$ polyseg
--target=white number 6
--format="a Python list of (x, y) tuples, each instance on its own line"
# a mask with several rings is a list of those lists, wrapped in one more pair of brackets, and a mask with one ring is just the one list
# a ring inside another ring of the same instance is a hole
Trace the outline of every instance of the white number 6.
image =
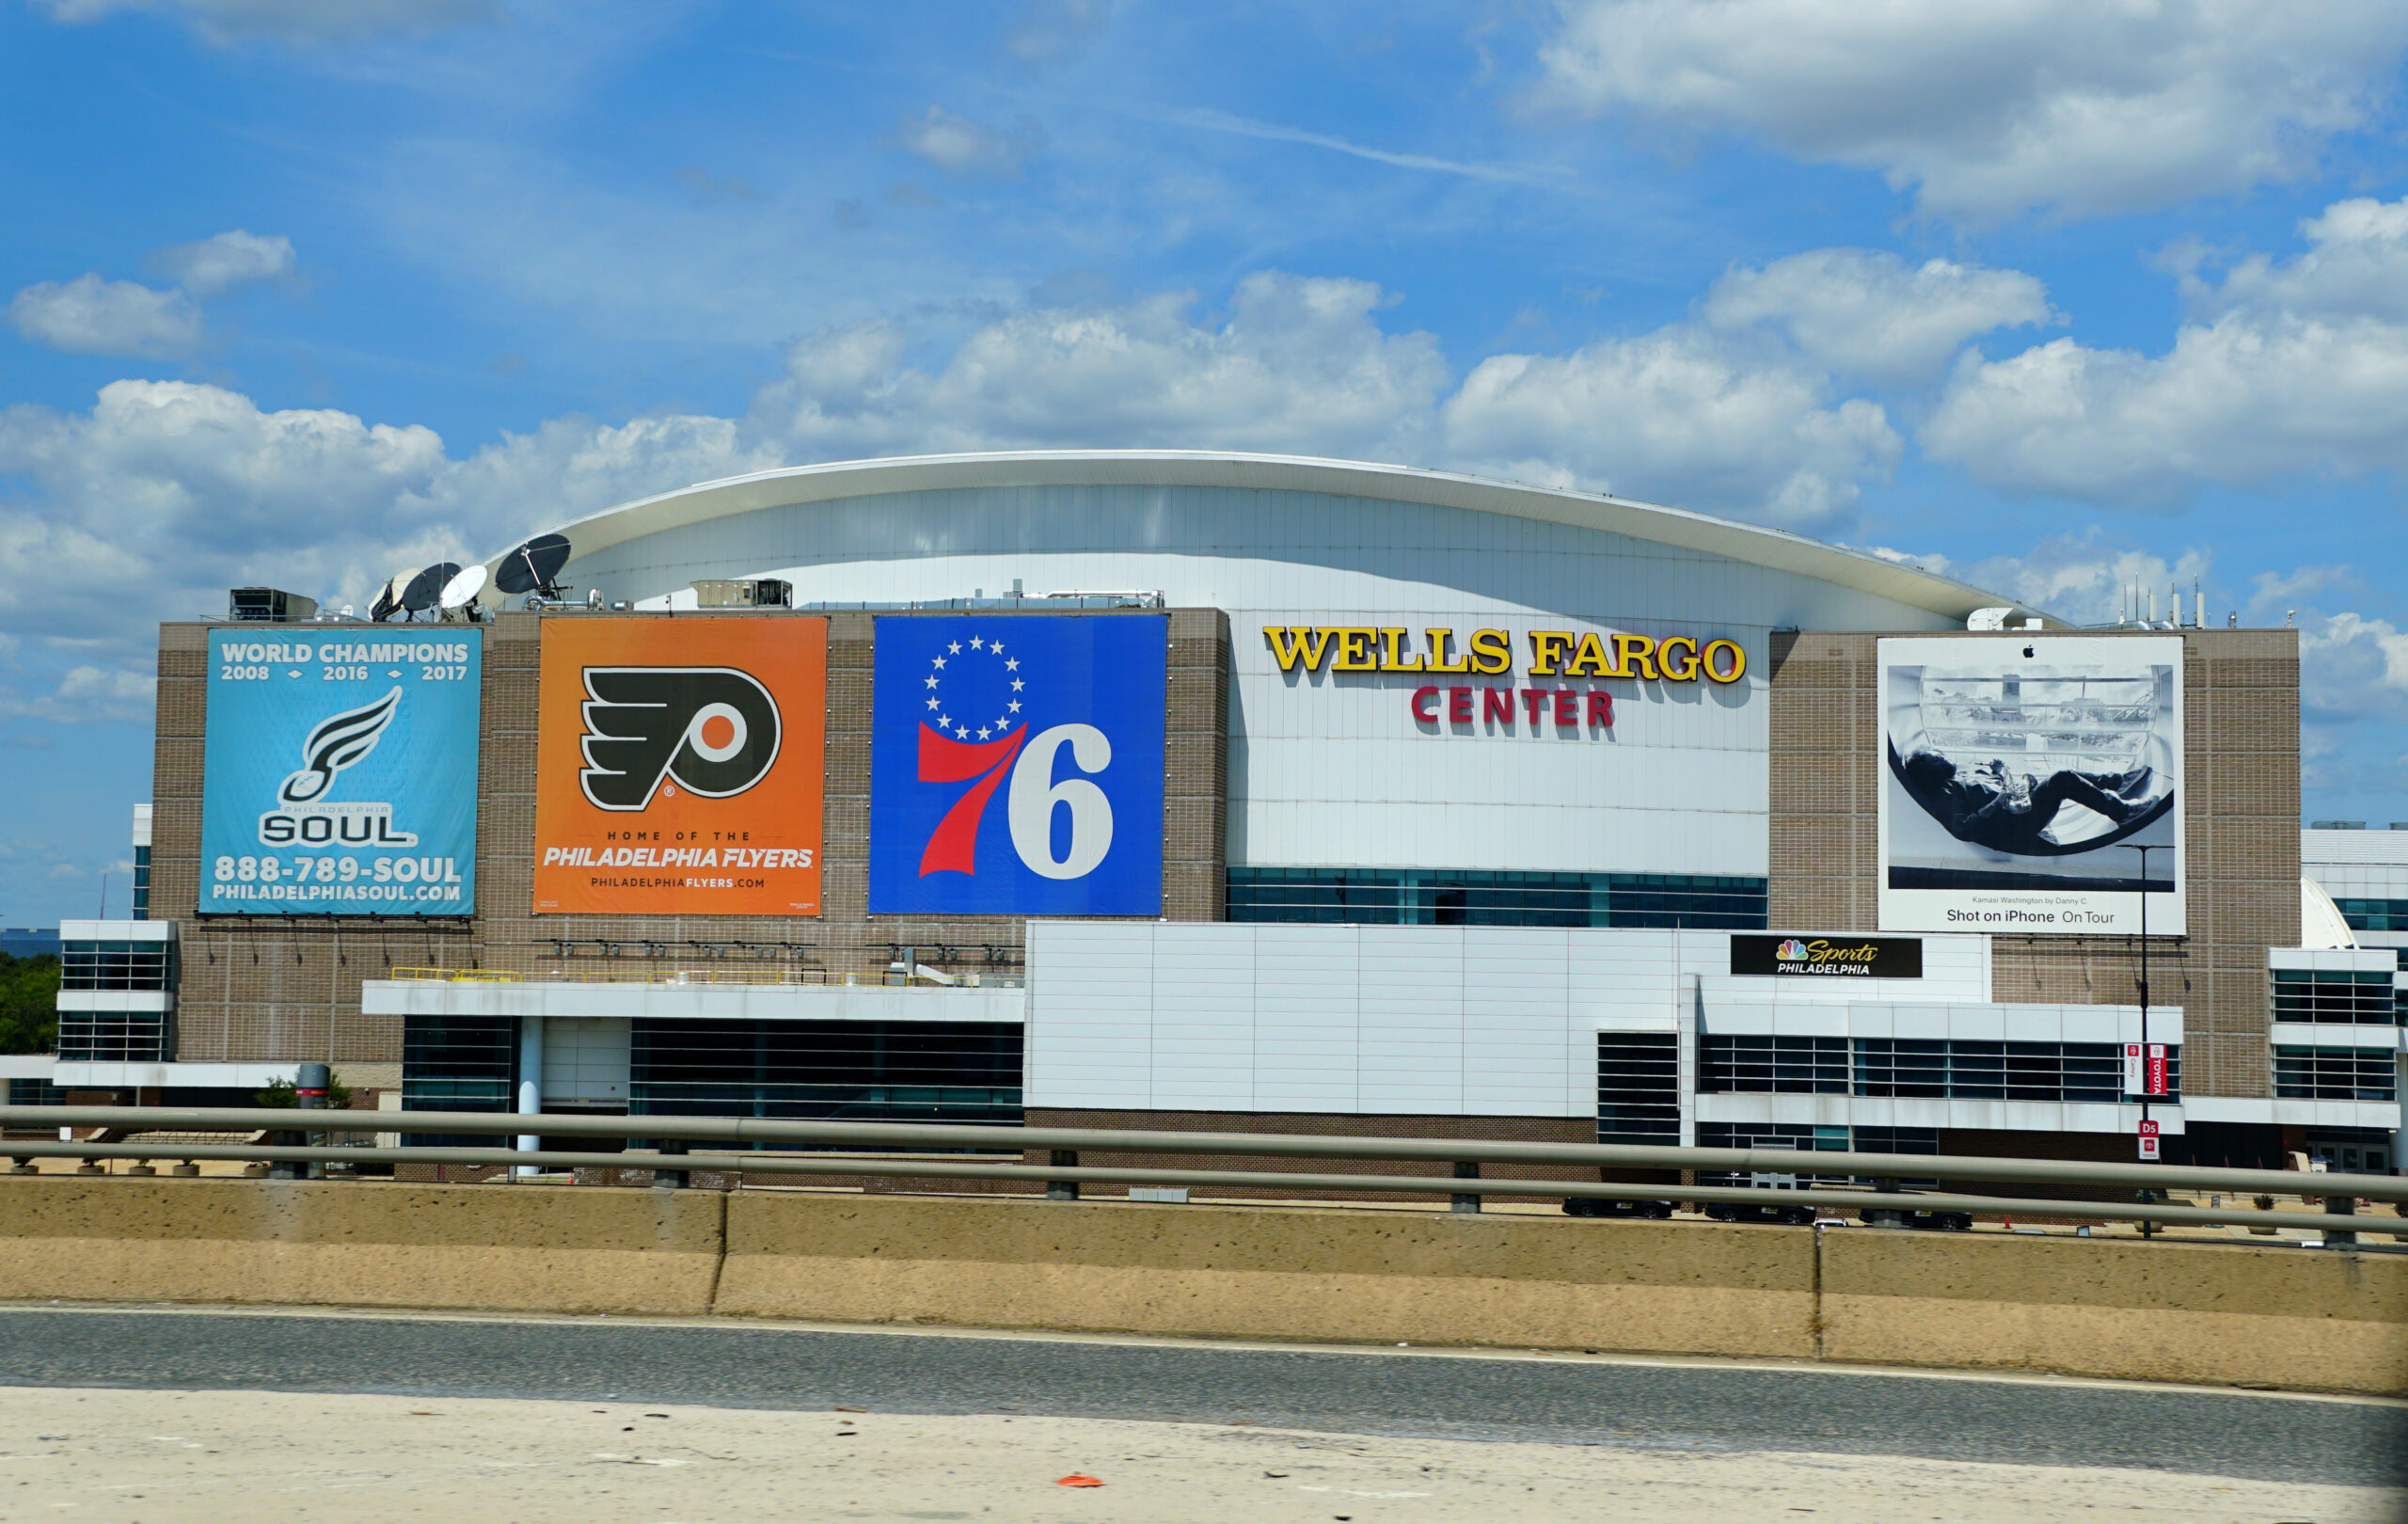
[[(1107, 738), (1092, 724), (1057, 725), (1039, 734), (1025, 747), (1013, 770), (1007, 803), (1008, 825), (1015, 850), (1032, 872), (1053, 880), (1078, 879), (1093, 871), (1106, 856), (1112, 844), (1114, 825), (1110, 802), (1101, 788), (1087, 779), (1075, 777), (1052, 783), (1055, 754), (1067, 742), (1076, 768), (1088, 774), (1101, 773), (1111, 762), (1111, 746)], [(1072, 825), (1067, 856), (1056, 862), (1052, 851), (1052, 824), (1055, 806), (1068, 806)]]

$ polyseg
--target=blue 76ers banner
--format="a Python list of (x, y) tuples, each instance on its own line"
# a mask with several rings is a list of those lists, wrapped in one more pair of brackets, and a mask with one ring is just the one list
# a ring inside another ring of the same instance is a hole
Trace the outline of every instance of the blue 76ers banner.
[(1167, 627), (1164, 615), (885, 616), (876, 621), (868, 910), (874, 913), (1158, 915), (1161, 906)]

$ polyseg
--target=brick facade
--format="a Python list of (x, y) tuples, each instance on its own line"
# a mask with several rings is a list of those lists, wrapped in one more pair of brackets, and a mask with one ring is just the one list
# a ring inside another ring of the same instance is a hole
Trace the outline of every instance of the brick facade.
[[(2151, 999), (2185, 1010), (2184, 1089), (2198, 1096), (2268, 1095), (2268, 948), (2299, 942), (2299, 671), (2295, 630), (2184, 631), (2184, 741), (2186, 936), (2150, 939)], [(1839, 932), (1877, 931), (1879, 870), (1877, 810), (1884, 766), (1877, 687), (1877, 634), (1776, 633), (1770, 660), (1769, 915), (1773, 929)], [(2137, 1004), (2139, 945), (2136, 937), (1994, 936), (1992, 999), (2002, 1002)]]
[[(1024, 938), (1022, 918), (869, 915), (866, 905), (873, 622), (912, 612), (830, 614), (822, 914), (815, 917), (534, 915), (531, 908), (540, 633), (545, 614), (504, 612), (484, 627), (475, 916), (453, 919), (305, 916), (197, 916), (208, 625), (163, 626), (159, 659), (151, 914), (178, 921), (182, 944), (177, 1056), (181, 1060), (323, 1060), (397, 1084), (402, 1043), (401, 1019), (361, 1015), (359, 985), (399, 967), (462, 967), (592, 975), (695, 966), (698, 952), (663, 945), (648, 958), (642, 945), (699, 942), (792, 945), (752, 948), (720, 966), (823, 970), (831, 977), (880, 976), (896, 943), (917, 946), (921, 961), (953, 972), (1019, 973)], [(1163, 915), (1169, 920), (1219, 920), (1223, 913), (1230, 657), (1227, 618), (1218, 610), (1169, 610)], [(683, 619), (790, 617), (768, 612), (636, 616)], [(583, 945), (563, 958), (555, 938)]]

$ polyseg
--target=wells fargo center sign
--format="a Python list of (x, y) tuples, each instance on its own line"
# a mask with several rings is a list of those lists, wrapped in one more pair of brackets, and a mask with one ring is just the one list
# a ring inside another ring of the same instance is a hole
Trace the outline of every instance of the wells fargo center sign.
[(1585, 680), (1631, 679), (1669, 683), (1737, 684), (1747, 674), (1746, 649), (1725, 637), (1654, 636), (1620, 631), (1529, 630), (1517, 687), (1513, 638), (1502, 628), (1476, 628), (1461, 641), (1452, 627), (1265, 626), (1261, 631), (1281, 674), (1417, 675), (1442, 679), (1412, 688), (1409, 700), (1414, 718), (1425, 724), (1513, 723), (1524, 718), (1533, 734), (1549, 720), (1559, 730), (1614, 725), (1614, 695), (1608, 688), (1570, 686)]

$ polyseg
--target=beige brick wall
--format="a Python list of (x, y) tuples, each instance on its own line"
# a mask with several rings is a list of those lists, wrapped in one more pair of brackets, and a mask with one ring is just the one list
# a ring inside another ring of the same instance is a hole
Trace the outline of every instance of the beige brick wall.
[[(1022, 917), (870, 916), (866, 912), (872, 614), (853, 611), (831, 615), (821, 917), (534, 915), (531, 910), (541, 617), (514, 611), (485, 627), (475, 918), (455, 920), (197, 916), (206, 625), (167, 625), (161, 631), (151, 913), (179, 921), (183, 945), (178, 1057), (389, 1064), (401, 1058), (401, 1022), (360, 1014), (359, 984), (401, 966), (460, 966), (537, 972), (558, 968), (594, 973), (695, 966), (695, 951), (668, 947), (646, 959), (640, 945), (694, 942), (801, 944), (798, 962), (836, 976), (881, 974), (896, 942), (917, 945), (922, 961), (954, 970), (1017, 973), (1025, 927)], [(1219, 920), (1223, 913), (1229, 641), (1226, 617), (1216, 609), (1170, 611), (1163, 914), (1172, 920)], [(787, 960), (749, 957), (711, 966), (770, 969)], [(585, 944), (565, 960), (555, 952), (554, 938)]]
[[(2151, 940), (2151, 999), (2185, 1009), (2184, 1087), (2196, 1095), (2261, 1096), (2268, 1093), (2266, 947), (2295, 945), (2299, 938), (2299, 733), (2297, 634), (2290, 630), (2186, 631), (2184, 678), (2187, 935)], [(1776, 634), (1770, 667), (1770, 918), (1774, 929), (1850, 932), (1877, 930), (1877, 797), (1882, 770), (1875, 634)], [(1993, 999), (2011, 1002), (2134, 1003), (2138, 998), (2138, 941), (2128, 937), (1999, 936), (1994, 940)]]

